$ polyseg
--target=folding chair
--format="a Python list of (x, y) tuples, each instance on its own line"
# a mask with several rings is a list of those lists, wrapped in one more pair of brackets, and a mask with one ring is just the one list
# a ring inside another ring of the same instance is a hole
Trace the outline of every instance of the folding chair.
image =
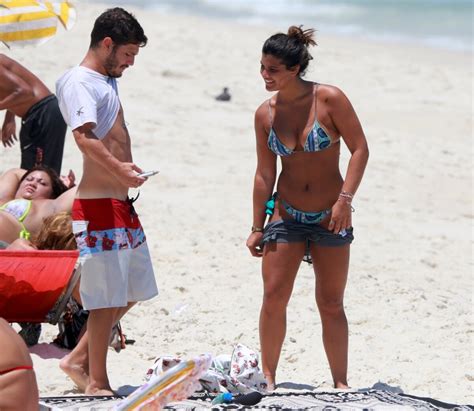
[(60, 251), (54, 250), (20, 251), (0, 250), (0, 316), (9, 322), (18, 322), (47, 323), (56, 324), (65, 308), (73, 289), (80, 277), (80, 265), (78, 261), (79, 254), (77, 250)]

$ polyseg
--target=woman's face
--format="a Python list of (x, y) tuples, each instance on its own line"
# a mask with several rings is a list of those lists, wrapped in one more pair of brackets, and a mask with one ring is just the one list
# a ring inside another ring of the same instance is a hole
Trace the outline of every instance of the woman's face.
[(265, 86), (267, 91), (276, 91), (280, 90), (285, 87), (288, 83), (294, 79), (297, 74), (298, 66), (288, 69), (286, 67), (281, 60), (269, 54), (262, 54), (260, 70), (262, 77), (265, 82)]
[(53, 193), (52, 184), (51, 180), (49, 176), (46, 172), (42, 171), (36, 170), (27, 175), (25, 179), (21, 183), (17, 191), (17, 198), (23, 198), (32, 200), (35, 199), (50, 199)]

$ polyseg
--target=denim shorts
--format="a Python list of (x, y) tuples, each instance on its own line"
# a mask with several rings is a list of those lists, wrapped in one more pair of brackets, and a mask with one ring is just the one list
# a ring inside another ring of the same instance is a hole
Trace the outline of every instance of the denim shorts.
[(334, 247), (343, 246), (352, 243), (354, 238), (353, 233), (353, 227), (349, 228), (338, 234), (332, 232), (318, 224), (307, 224), (298, 222), (294, 220), (277, 220), (267, 224), (264, 230), (262, 242), (264, 244), (271, 242), (284, 243), (305, 242), (309, 248), (310, 241), (319, 246)]

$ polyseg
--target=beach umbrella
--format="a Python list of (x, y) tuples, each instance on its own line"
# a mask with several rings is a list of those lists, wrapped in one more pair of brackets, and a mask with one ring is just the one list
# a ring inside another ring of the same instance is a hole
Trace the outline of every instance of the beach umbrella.
[(59, 22), (67, 31), (74, 25), (76, 18), (75, 10), (70, 1), (43, 1), (21, 0), (0, 0), (0, 41), (4, 43), (7, 47), (17, 46), (34, 45), (41, 44), (45, 42), (56, 34)]

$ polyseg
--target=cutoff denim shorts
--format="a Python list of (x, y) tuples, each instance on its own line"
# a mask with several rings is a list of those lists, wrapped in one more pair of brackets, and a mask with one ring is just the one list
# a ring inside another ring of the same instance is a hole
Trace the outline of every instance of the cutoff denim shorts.
[(333, 247), (343, 246), (352, 243), (354, 238), (352, 227), (345, 230), (338, 234), (336, 234), (317, 224), (307, 224), (298, 222), (294, 220), (277, 220), (267, 224), (264, 229), (263, 237), (262, 241), (263, 245), (270, 242), (284, 243), (299, 242), (305, 242), (309, 248), (310, 241), (320, 246)]

